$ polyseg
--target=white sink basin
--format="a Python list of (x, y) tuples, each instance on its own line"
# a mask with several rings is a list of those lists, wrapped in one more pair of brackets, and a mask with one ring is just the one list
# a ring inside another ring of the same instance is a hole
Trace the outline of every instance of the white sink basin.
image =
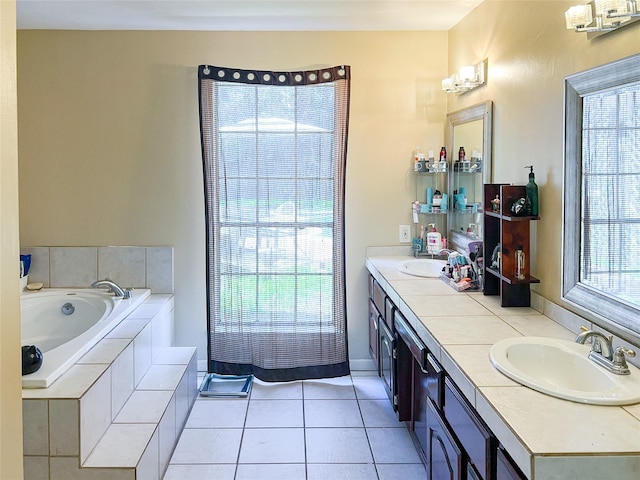
[(396, 265), (397, 270), (403, 273), (420, 277), (433, 277), (438, 278), (442, 270), (446, 263), (444, 260), (430, 259), (413, 259), (409, 260), (403, 261)]
[(503, 340), (496, 343), (491, 347), (490, 358), (494, 367), (507, 376), (519, 383), (546, 394), (575, 402), (599, 405), (628, 405), (640, 402), (640, 372), (631, 365), (631, 375), (617, 375), (609, 372), (589, 359), (590, 346), (569, 341), (542, 337), (517, 337)]

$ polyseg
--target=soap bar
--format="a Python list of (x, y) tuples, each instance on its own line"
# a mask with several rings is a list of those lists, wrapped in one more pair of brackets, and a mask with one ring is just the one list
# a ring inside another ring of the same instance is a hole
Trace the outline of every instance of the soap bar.
[(26, 289), (29, 291), (37, 291), (42, 289), (44, 285), (42, 282), (33, 282), (35, 283), (30, 283), (26, 285)]

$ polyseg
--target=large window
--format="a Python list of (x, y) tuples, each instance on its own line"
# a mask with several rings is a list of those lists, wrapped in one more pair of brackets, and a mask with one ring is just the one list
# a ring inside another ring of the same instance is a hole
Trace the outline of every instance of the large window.
[(593, 320), (620, 334), (640, 333), (640, 169), (640, 54), (620, 61), (568, 77), (566, 81), (565, 98), (566, 129), (563, 262), (563, 295), (565, 299), (594, 316)]
[(214, 229), (218, 238), (219, 322), (277, 322), (281, 324), (316, 324), (333, 322), (333, 216), (334, 204), (333, 181), (334, 163), (332, 158), (334, 89), (332, 85), (309, 86), (305, 88), (260, 86), (225, 82), (218, 87), (218, 105), (220, 153), (218, 183), (219, 217)]

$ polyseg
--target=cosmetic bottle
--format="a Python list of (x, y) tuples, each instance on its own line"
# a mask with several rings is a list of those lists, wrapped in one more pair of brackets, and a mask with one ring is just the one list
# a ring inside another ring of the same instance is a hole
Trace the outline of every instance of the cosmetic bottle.
[(413, 153), (414, 167), (414, 171), (416, 172), (420, 171), (419, 161), (420, 163), (420, 161), (423, 156), (420, 146), (416, 146)]
[(431, 254), (437, 254), (441, 251), (440, 245), (441, 247), (441, 238), (442, 238), (440, 233), (436, 231), (435, 225), (436, 224), (432, 223), (430, 224), (431, 230), (427, 235), (427, 252)]
[(533, 171), (533, 165), (529, 166), (525, 166), (525, 168), (530, 168), (529, 180), (525, 188), (525, 192), (527, 203), (530, 209), (529, 215), (538, 216), (538, 187), (535, 181), (535, 175)]
[(515, 253), (515, 275), (516, 279), (521, 280), (525, 280), (525, 255), (523, 251), (523, 246), (519, 245)]

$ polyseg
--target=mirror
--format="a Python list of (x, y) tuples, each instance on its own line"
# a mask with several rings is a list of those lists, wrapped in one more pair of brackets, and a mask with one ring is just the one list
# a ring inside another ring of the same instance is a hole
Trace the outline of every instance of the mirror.
[[(452, 195), (452, 201), (447, 220), (448, 227), (449, 247), (460, 252), (469, 252), (469, 243), (483, 240), (483, 220), (482, 216), (483, 194), (483, 184), (491, 183), (492, 177), (492, 101), (488, 101), (448, 114), (445, 136), (446, 145), (451, 157), (451, 166), (449, 178), (449, 190)], [(464, 159), (460, 154), (461, 146), (464, 150)]]

